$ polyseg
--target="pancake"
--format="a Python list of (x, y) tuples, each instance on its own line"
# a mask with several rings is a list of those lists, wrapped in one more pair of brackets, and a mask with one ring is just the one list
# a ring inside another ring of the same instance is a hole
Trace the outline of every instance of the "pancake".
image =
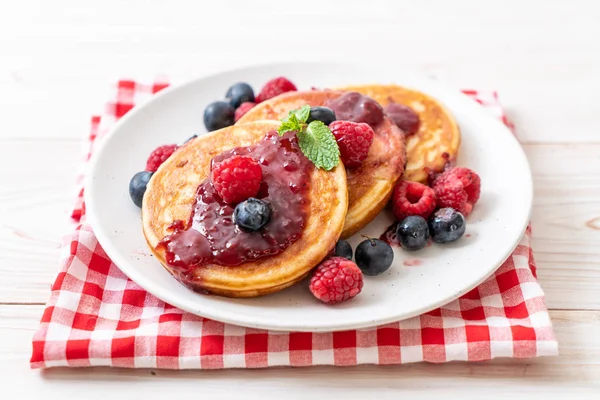
[(170, 233), (168, 226), (177, 220), (188, 221), (192, 211), (198, 186), (209, 175), (211, 159), (221, 153), (236, 147), (254, 145), (264, 138), (267, 132), (277, 129), (280, 123), (273, 121), (261, 121), (232, 126), (200, 136), (178, 149), (153, 175), (145, 193), (142, 208), (143, 232), (153, 253), (168, 271), (194, 289), (230, 297), (253, 297), (279, 291), (301, 280), (332, 250), (342, 231), (348, 202), (345, 170), (342, 163), (329, 172), (321, 169), (310, 168), (307, 213), (304, 229), (299, 239), (277, 255), (264, 257), (235, 266), (226, 266), (206, 263), (184, 274), (166, 264), (164, 249), (156, 244)]
[[(348, 210), (343, 230), (342, 237), (346, 238), (357, 232), (373, 220), (385, 206), (391, 196), (395, 183), (402, 174), (405, 161), (405, 150), (403, 134), (400, 129), (395, 126), (393, 122), (386, 117), (381, 123), (374, 127), (375, 136), (367, 157), (360, 168), (346, 169), (348, 192)], [(287, 116), (290, 110), (297, 109), (305, 105), (322, 106), (329, 100), (339, 97), (344, 92), (325, 90), (315, 90), (306, 92), (287, 92), (259, 104), (246, 113), (237, 124), (266, 119), (279, 120)]]
[(347, 86), (338, 90), (355, 91), (368, 96), (372, 98), (384, 107), (393, 102), (408, 106), (418, 114), (420, 119), (420, 124), (418, 132), (406, 138), (407, 163), (403, 176), (403, 180), (415, 181), (427, 184), (429, 174), (443, 171), (447, 164), (455, 161), (457, 156), (460, 144), (460, 130), (455, 120), (446, 107), (434, 99), (420, 92), (393, 85), (365, 85), (363, 86)]

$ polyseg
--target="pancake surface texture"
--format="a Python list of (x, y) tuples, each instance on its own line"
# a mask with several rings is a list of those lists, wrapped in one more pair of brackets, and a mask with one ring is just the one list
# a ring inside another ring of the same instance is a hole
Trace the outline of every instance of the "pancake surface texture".
[(446, 107), (434, 99), (420, 92), (393, 85), (366, 85), (362, 86), (347, 86), (338, 90), (359, 92), (372, 98), (384, 107), (393, 102), (408, 106), (417, 113), (420, 119), (420, 124), (418, 132), (406, 138), (407, 164), (402, 179), (424, 183), (427, 183), (429, 172), (439, 172), (443, 171), (447, 163), (455, 161), (460, 145), (460, 133), (458, 125)]
[(307, 213), (304, 229), (300, 238), (279, 254), (245, 262), (238, 266), (226, 266), (208, 263), (194, 268), (185, 274), (168, 266), (162, 248), (156, 249), (157, 243), (170, 233), (168, 226), (175, 220), (188, 221), (195, 201), (197, 188), (209, 175), (211, 159), (221, 153), (236, 147), (254, 145), (263, 139), (267, 132), (276, 130), (280, 123), (273, 121), (260, 121), (252, 123), (236, 125), (202, 135), (182, 146), (161, 166), (151, 179), (144, 197), (142, 212), (143, 232), (152, 251), (169, 272), (196, 290), (205, 290), (215, 294), (231, 297), (253, 297), (275, 292), (287, 287), (304, 278), (314, 266), (326, 257), (337, 241), (342, 231), (348, 201), (345, 170), (341, 162), (331, 172), (315, 168), (311, 169)]
[[(406, 156), (403, 133), (392, 121), (385, 117), (382, 122), (373, 127), (375, 134), (367, 159), (363, 163), (361, 167), (346, 170), (348, 191), (348, 210), (342, 236), (346, 238), (357, 232), (370, 222), (385, 206), (391, 196), (395, 183), (402, 175)], [(316, 106), (323, 106), (329, 100), (336, 99), (345, 92), (326, 90), (314, 90), (305, 92), (287, 92), (259, 104), (246, 113), (237, 123), (242, 123), (261, 120), (279, 120), (287, 116), (289, 111), (300, 108), (305, 105)]]

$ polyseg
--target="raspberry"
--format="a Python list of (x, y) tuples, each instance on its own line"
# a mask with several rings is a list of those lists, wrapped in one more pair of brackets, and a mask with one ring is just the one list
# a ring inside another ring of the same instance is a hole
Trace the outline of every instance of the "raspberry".
[(320, 264), (315, 270), (311, 278), (309, 286), (310, 290), (316, 298), (328, 304), (337, 304), (348, 300), (354, 297), (361, 292), (363, 285), (363, 274), (357, 265), (353, 262), (342, 257), (334, 257), (328, 259)]
[(434, 190), (420, 183), (407, 181), (400, 181), (395, 187), (393, 195), (393, 212), (397, 219), (401, 221), (408, 216), (420, 216), (427, 219), (436, 208), (436, 200)]
[(437, 198), (438, 206), (442, 208), (450, 207), (462, 213), (465, 217), (469, 215), (480, 196), (480, 177), (470, 169), (462, 167), (455, 167), (445, 171), (434, 180), (433, 189)]
[(147, 160), (146, 167), (146, 171), (153, 172), (157, 171), (161, 164), (169, 158), (174, 152), (178, 146), (175, 144), (168, 145), (164, 145), (157, 148), (152, 152)]
[(295, 85), (285, 77), (278, 77), (267, 82), (263, 87), (260, 92), (255, 99), (256, 103), (260, 103), (264, 101), (274, 97), (280, 94), (290, 91), (296, 91), (297, 89)]
[(335, 121), (328, 126), (335, 137), (339, 147), (342, 160), (345, 166), (351, 168), (361, 166), (363, 162), (368, 156), (369, 149), (373, 141), (374, 132), (372, 128), (365, 123), (359, 123), (347, 121)]
[(232, 204), (238, 203), (257, 195), (261, 185), (262, 175), (262, 170), (257, 161), (247, 156), (233, 156), (215, 165), (211, 172), (211, 178), (216, 190), (226, 204)]
[(255, 103), (251, 102), (245, 102), (241, 104), (240, 105), (235, 111), (234, 117), (234, 121), (236, 122), (245, 114), (252, 108), (256, 105)]

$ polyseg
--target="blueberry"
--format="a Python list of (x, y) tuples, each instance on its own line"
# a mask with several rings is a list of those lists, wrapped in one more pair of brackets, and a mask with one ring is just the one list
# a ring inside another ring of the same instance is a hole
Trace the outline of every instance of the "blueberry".
[(335, 250), (335, 256), (343, 257), (349, 260), (352, 260), (353, 253), (351, 245), (346, 241), (341, 239), (336, 243)]
[(271, 216), (271, 206), (262, 200), (254, 198), (250, 198), (236, 205), (234, 212), (234, 221), (242, 230), (249, 231), (257, 231), (264, 227), (270, 220)]
[(255, 98), (254, 93), (252, 88), (249, 84), (240, 82), (233, 85), (229, 88), (226, 94), (226, 97), (234, 108), (238, 108), (243, 102), (254, 102)]
[(307, 123), (317, 120), (322, 122), (327, 126), (331, 123), (336, 120), (336, 116), (333, 110), (329, 108), (325, 107), (311, 107), (309, 117)]
[(394, 256), (392, 248), (388, 244), (381, 240), (377, 239), (367, 239), (359, 244), (356, 249), (355, 256), (356, 263), (365, 275), (374, 276), (378, 275), (386, 271), (391, 266)]
[(208, 105), (204, 112), (204, 123), (208, 131), (214, 131), (234, 124), (234, 117), (235, 109), (229, 103), (222, 101), (217, 101)]
[(420, 250), (426, 246), (430, 235), (428, 225), (426, 220), (419, 216), (408, 216), (400, 222), (397, 228), (397, 238), (404, 249), (411, 251)]
[(132, 178), (129, 185), (129, 193), (131, 198), (135, 205), (141, 208), (144, 195), (149, 181), (153, 173), (148, 171), (142, 171), (135, 174)]
[(438, 243), (448, 243), (453, 242), (462, 237), (465, 232), (466, 226), (465, 216), (459, 212), (451, 208), (444, 208), (435, 212), (435, 213), (429, 222), (429, 227), (431, 234), (433, 240)]

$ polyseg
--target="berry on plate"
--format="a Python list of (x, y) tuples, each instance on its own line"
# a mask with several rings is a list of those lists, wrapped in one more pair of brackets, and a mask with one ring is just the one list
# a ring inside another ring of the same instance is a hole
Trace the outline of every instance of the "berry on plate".
[(415, 134), (419, 129), (420, 124), (420, 120), (418, 114), (413, 110), (409, 107), (405, 105), (397, 103), (391, 103), (384, 108), (385, 112), (390, 119), (408, 136)]
[(232, 107), (237, 108), (243, 103), (248, 102), (254, 102), (255, 98), (253, 90), (251, 86), (246, 83), (241, 82), (235, 84), (230, 87), (226, 93), (226, 97), (232, 106)]
[(358, 123), (347, 121), (333, 121), (329, 127), (335, 138), (339, 147), (342, 161), (346, 167), (350, 168), (359, 167), (368, 156), (369, 149), (373, 141), (374, 133), (373, 129), (367, 123)]
[(407, 181), (401, 181), (395, 186), (392, 199), (392, 204), (394, 215), (399, 221), (403, 220), (406, 216), (417, 215), (427, 219), (436, 208), (436, 202), (434, 190), (420, 183)]
[(147, 160), (146, 165), (146, 171), (155, 172), (160, 166), (165, 161), (174, 153), (178, 146), (175, 144), (171, 144), (169, 145), (164, 145), (157, 148), (152, 152)]
[(258, 194), (261, 185), (262, 177), (262, 169), (259, 163), (251, 157), (235, 155), (222, 161), (214, 166), (211, 172), (211, 178), (217, 192), (226, 204), (235, 204), (243, 201)]
[(327, 107), (315, 106), (317, 107), (311, 107), (310, 110), (309, 116), (306, 122), (307, 124), (315, 120), (321, 121), (327, 126), (331, 124), (332, 122), (336, 120), (336, 116), (333, 110)]
[(351, 245), (345, 240), (340, 239), (336, 244), (334, 251), (335, 256), (341, 257), (345, 258), (349, 260), (352, 260), (353, 255), (353, 251)]
[(361, 292), (363, 285), (363, 276), (361, 271), (355, 263), (342, 257), (332, 257), (321, 263), (315, 270), (311, 278), (309, 286), (310, 290), (316, 298), (327, 304), (337, 304), (348, 300), (354, 297)]
[(255, 103), (251, 102), (244, 102), (235, 110), (234, 119), (235, 123), (236, 122), (245, 114), (256, 105)]
[(420, 216), (408, 216), (399, 223), (397, 227), (397, 238), (402, 247), (407, 250), (412, 251), (420, 250), (426, 246), (430, 235), (428, 225), (426, 220)]
[(255, 99), (256, 103), (260, 103), (264, 101), (274, 97), (280, 94), (291, 91), (296, 91), (297, 87), (290, 81), (284, 77), (278, 77), (267, 82), (263, 87), (260, 92)]
[(432, 240), (438, 243), (448, 243), (453, 242), (462, 237), (465, 232), (466, 226), (466, 222), (464, 216), (459, 212), (451, 208), (444, 208), (435, 212), (431, 219), (429, 221), (429, 227)]
[(249, 231), (257, 231), (264, 227), (271, 219), (271, 207), (269, 204), (262, 200), (254, 198), (249, 198), (236, 206), (234, 210), (234, 221), (242, 230)]
[(233, 125), (234, 119), (235, 108), (228, 103), (223, 101), (217, 101), (208, 105), (204, 112), (204, 123), (207, 130), (212, 131), (224, 128), (225, 127)]
[(460, 212), (466, 217), (471, 213), (474, 206), (479, 199), (480, 195), (480, 177), (470, 169), (462, 167), (455, 167), (445, 171), (434, 180), (433, 187), (437, 200), (437, 206), (443, 208), (450, 207)]
[(135, 174), (132, 178), (129, 185), (129, 193), (132, 200), (135, 205), (141, 208), (142, 207), (143, 197), (145, 193), (148, 183), (153, 173), (148, 171), (142, 171)]
[(356, 249), (355, 257), (357, 264), (365, 275), (374, 276), (378, 275), (386, 271), (392, 264), (394, 257), (393, 251), (389, 244), (379, 239), (367, 239), (359, 244)]

